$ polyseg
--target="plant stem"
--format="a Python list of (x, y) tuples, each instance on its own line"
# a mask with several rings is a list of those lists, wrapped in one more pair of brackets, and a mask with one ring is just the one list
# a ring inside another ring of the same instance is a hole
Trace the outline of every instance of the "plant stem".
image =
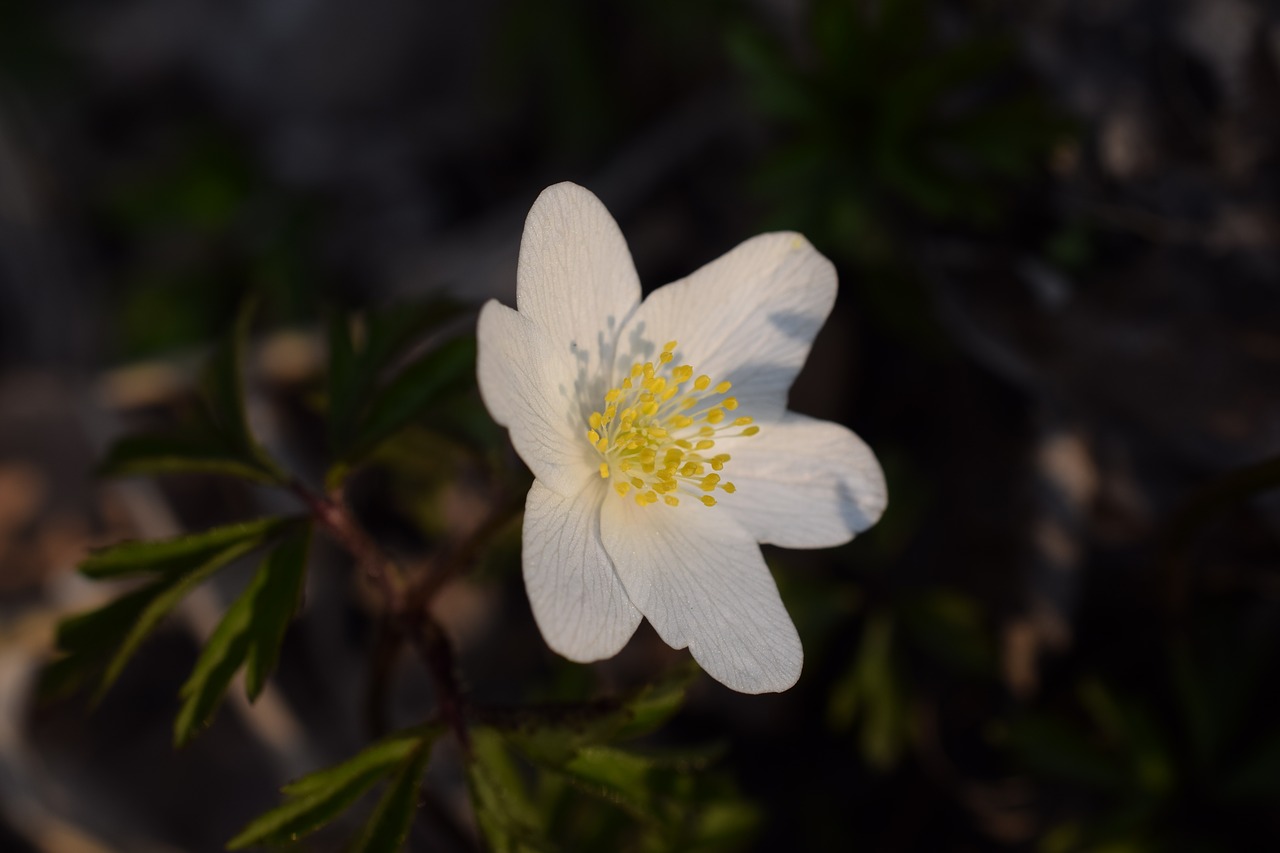
[[(415, 584), (408, 583), (396, 564), (359, 525), (340, 495), (323, 496), (296, 481), (290, 486), (326, 533), (355, 559), (360, 572), (373, 583), (380, 592), (384, 614), (392, 631), (409, 641), (426, 667), (437, 691), (440, 717), (453, 731), (464, 751), (470, 753), (470, 741), (465, 718), (465, 701), (457, 678), (452, 647), (447, 635), (427, 606), (442, 584), (441, 571), (421, 571)], [(451, 574), (459, 570), (453, 565), (459, 556), (472, 560), (480, 545), (474, 536), (448, 553), (452, 559), (444, 561)]]

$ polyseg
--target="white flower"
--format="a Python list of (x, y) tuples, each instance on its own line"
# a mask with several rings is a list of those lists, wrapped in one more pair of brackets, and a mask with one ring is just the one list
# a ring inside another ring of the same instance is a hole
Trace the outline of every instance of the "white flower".
[(641, 302), (641, 287), (621, 231), (598, 199), (582, 187), (562, 182), (543, 191), (528, 214), (519, 255), (516, 311), (490, 300), (479, 315), (478, 379), (484, 401), (536, 478), (528, 495), (523, 530), (523, 573), (535, 620), (552, 650), (584, 663), (613, 656), (625, 645), (644, 616), (671, 647), (687, 647), (706, 672), (732, 689), (751, 693), (786, 690), (798, 680), (802, 664), (802, 646), (756, 543), (802, 548), (842, 545), (877, 520), (887, 503), (883, 475), (873, 453), (848, 428), (786, 411), (787, 393), (837, 295), (835, 268), (797, 233), (761, 234)]

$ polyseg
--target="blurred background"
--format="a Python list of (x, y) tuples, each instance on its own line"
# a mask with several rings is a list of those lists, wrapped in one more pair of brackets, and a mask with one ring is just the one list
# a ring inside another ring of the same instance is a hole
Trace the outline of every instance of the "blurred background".
[[(683, 275), (763, 229), (799, 229), (839, 267), (840, 300), (792, 394), (793, 409), (849, 424), (875, 448), (889, 476), (890, 508), (877, 528), (840, 550), (766, 553), (807, 649), (803, 680), (784, 696), (740, 697), (702, 677), (657, 746), (716, 750), (687, 799), (724, 817), (712, 849), (931, 851), (1252, 851), (1280, 846), (1280, 174), (1280, 11), (1262, 0), (711, 0), (707, 2), (226, 0), (0, 1), (0, 851), (212, 851), (276, 799), (281, 782), (357, 751), (378, 728), (420, 718), (432, 700), (413, 660), (389, 660), (340, 556), (321, 551), (273, 688), (252, 708), (234, 700), (190, 748), (169, 746), (177, 689), (234, 588), (205, 587), (151, 643), (92, 715), (85, 695), (38, 704), (31, 688), (58, 618), (112, 594), (73, 573), (86, 548), (130, 536), (162, 536), (289, 506), (281, 496), (212, 478), (96, 481), (94, 460), (123, 428), (166, 420), (188, 398), (195, 365), (249, 292), (262, 295), (250, 373), (251, 417), (272, 453), (313, 475), (324, 314), (440, 295), (511, 302), (523, 215), (544, 185), (572, 179), (598, 194), (621, 223), (647, 290)], [(585, 668), (559, 660), (538, 639), (518, 577), (518, 524), (497, 538), (480, 574), (451, 586), (437, 603), (473, 696), (490, 703), (585, 696), (638, 684), (682, 660), (645, 627), (619, 659)], [(408, 553), (483, 512), (477, 472), (499, 457), (516, 495), (525, 487), (502, 433), (477, 414), (460, 437), (426, 422), (357, 478), (353, 495), (374, 532)], [(437, 763), (409, 849), (477, 850), (462, 784), (447, 754)], [(626, 826), (571, 811), (552, 832), (565, 849), (622, 849)]]

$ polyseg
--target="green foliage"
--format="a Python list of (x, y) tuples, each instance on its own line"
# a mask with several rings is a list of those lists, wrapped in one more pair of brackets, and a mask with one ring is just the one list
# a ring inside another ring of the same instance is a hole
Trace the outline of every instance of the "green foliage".
[(874, 4), (835, 0), (816, 0), (811, 6), (812, 63), (798, 62), (778, 40), (761, 28), (740, 27), (730, 31), (727, 49), (747, 81), (754, 104), (787, 132), (762, 175), (763, 186), (780, 197), (796, 200), (797, 207), (781, 209), (779, 219), (861, 262), (879, 264), (887, 259), (898, 217), (908, 213), (938, 220), (992, 223), (1000, 217), (1002, 188), (1035, 172), (1049, 148), (1068, 128), (1034, 92), (990, 94), (993, 81), (1015, 69), (1011, 46), (1003, 39), (978, 35), (948, 42), (937, 34), (931, 5), (923, 0), (895, 0)]
[(420, 726), (398, 732), (372, 745), (345, 762), (310, 774), (286, 786), (282, 791), (286, 799), (283, 804), (253, 820), (227, 844), (228, 849), (240, 849), (257, 845), (283, 844), (307, 835), (333, 820), (381, 780), (391, 776), (391, 784), (362, 837), (361, 845), (354, 849), (367, 851), (396, 849), (406, 830), (416, 804), (416, 795), (432, 745), (441, 732), (438, 726)]
[(175, 723), (175, 745), (184, 745), (209, 721), (236, 671), (244, 664), (246, 668), (246, 693), (251, 700), (257, 697), (276, 661), (286, 628), (300, 601), (304, 581), (310, 531), (308, 524), (284, 539), (269, 553), (249, 586), (228, 610), (208, 641), (189, 679), (180, 691), (183, 704)]
[(134, 435), (120, 440), (109, 450), (99, 468), (99, 473), (106, 476), (172, 473), (215, 473), (282, 485), (289, 480), (251, 434), (245, 413), (243, 378), (244, 353), (254, 304), (248, 301), (241, 310), (230, 334), (216, 347), (201, 376), (201, 406), (190, 423), (171, 433)]
[(256, 520), (219, 527), (195, 534), (184, 535), (162, 540), (131, 540), (95, 551), (80, 564), (79, 569), (86, 577), (98, 580), (142, 573), (165, 575), (190, 570), (234, 546), (249, 543), (257, 545), (289, 523), (290, 519), (275, 517), (265, 517)]
[(596, 849), (685, 850), (735, 849), (756, 825), (756, 814), (723, 780), (708, 771), (720, 750), (702, 748), (660, 753), (621, 744), (654, 731), (678, 710), (695, 669), (683, 667), (661, 682), (646, 687), (617, 702), (527, 709), (507, 720), (476, 730), (470, 780), (478, 821), (492, 849), (502, 851), (576, 849), (588, 845)]
[(470, 387), (474, 380), (474, 339), (459, 337), (417, 356), (407, 364), (402, 364), (405, 354), (426, 335), (438, 331), (462, 312), (461, 306), (445, 299), (419, 305), (397, 306), (368, 314), (358, 337), (345, 317), (333, 317), (329, 326), (330, 363), (327, 384), (329, 407), (327, 424), (331, 451), (337, 463), (329, 476), (331, 486), (340, 481), (348, 467), (364, 459), (383, 442), (446, 398)]
[[(1179, 849), (1225, 849), (1223, 838), (1204, 814), (1186, 813), (1179, 804), (1199, 801), (1202, 813), (1220, 810), (1232, 833), (1247, 836), (1251, 810), (1258, 810), (1264, 822), (1271, 820), (1269, 807), (1280, 788), (1280, 740), (1265, 731), (1260, 737), (1248, 734), (1267, 653), (1240, 656), (1235, 650), (1241, 638), (1258, 632), (1216, 626), (1170, 644), (1169, 661), (1160, 693), (1173, 701), (1152, 702), (1150, 696), (1096, 675), (1080, 678), (1071, 703), (1022, 713), (996, 733), (1018, 762), (1044, 784), (1082, 792), (1103, 805), (1088, 816), (1065, 822), (1045, 839), (1043, 850), (1124, 849), (1167, 850), (1176, 838)], [(1250, 647), (1264, 650), (1273, 631), (1265, 630)]]
[(893, 766), (907, 746), (911, 735), (907, 688), (903, 681), (896, 655), (893, 620), (888, 613), (877, 613), (868, 618), (858, 645), (858, 650), (850, 668), (833, 690), (828, 707), (828, 722), (836, 730), (845, 730), (857, 725), (859, 748), (868, 764), (882, 771)]
[(61, 657), (53, 662), (43, 677), (46, 691), (56, 693), (72, 687), (100, 669), (102, 673), (94, 699), (102, 698), (142, 642), (187, 593), (229, 563), (263, 545), (287, 520), (271, 518), (224, 527), (187, 537), (148, 542), (129, 542), (94, 553), (85, 561), (84, 572), (93, 579), (140, 573), (152, 575), (153, 581), (98, 609), (63, 621), (57, 630), (56, 645)]

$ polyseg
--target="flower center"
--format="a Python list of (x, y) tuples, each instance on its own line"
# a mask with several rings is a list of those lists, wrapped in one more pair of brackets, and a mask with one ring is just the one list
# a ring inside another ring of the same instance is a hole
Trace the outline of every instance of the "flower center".
[(603, 410), (591, 413), (586, 438), (602, 457), (599, 469), (600, 477), (613, 480), (613, 488), (623, 497), (633, 490), (636, 502), (642, 506), (662, 501), (671, 507), (680, 504), (678, 493), (691, 494), (708, 507), (717, 504), (712, 493), (718, 488), (729, 494), (737, 490), (732, 482), (722, 482), (721, 473), (731, 458), (727, 453), (713, 453), (719, 440), (756, 435), (760, 429), (749, 416), (729, 417), (739, 407), (736, 398), (726, 396), (732, 386), (727, 380), (714, 385), (707, 375), (695, 376), (690, 365), (671, 367), (677, 342), (672, 340), (665, 345), (656, 362), (634, 363), (620, 385), (605, 392)]

